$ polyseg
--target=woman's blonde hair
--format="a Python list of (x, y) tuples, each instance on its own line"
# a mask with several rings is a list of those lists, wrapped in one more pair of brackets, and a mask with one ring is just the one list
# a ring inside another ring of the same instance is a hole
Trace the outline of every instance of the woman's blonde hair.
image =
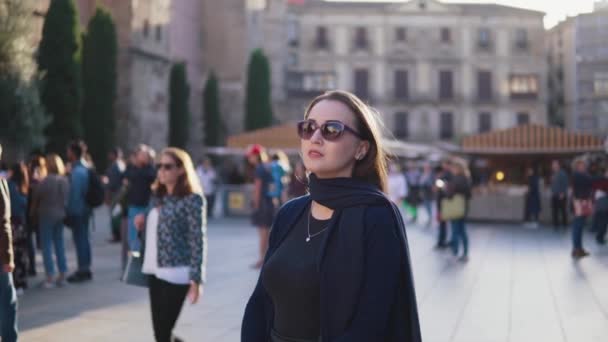
[[(184, 197), (194, 193), (203, 195), (203, 190), (201, 186), (191, 158), (187, 152), (181, 149), (173, 147), (170, 147), (163, 150), (161, 154), (170, 157), (175, 162), (177, 167), (184, 169), (184, 173), (180, 176), (174, 189), (173, 195), (181, 197)], [(161, 184), (157, 178), (152, 187), (153, 190), (156, 196), (161, 197), (167, 195), (167, 189), (165, 185)]]
[(65, 167), (63, 162), (60, 156), (54, 153), (53, 153), (46, 156), (46, 160), (47, 170), (49, 174), (54, 174), (62, 176), (65, 175)]
[(324, 100), (335, 101), (339, 102), (348, 107), (355, 116), (356, 125), (356, 129), (366, 141), (370, 144), (369, 149), (364, 158), (356, 162), (353, 172), (353, 178), (364, 180), (378, 187), (381, 191), (386, 192), (388, 174), (387, 165), (387, 156), (382, 145), (381, 123), (377, 112), (376, 112), (355, 95), (346, 91), (336, 90), (327, 92), (317, 97), (310, 103), (305, 112), (305, 119), (307, 119), (313, 107), (318, 103)]

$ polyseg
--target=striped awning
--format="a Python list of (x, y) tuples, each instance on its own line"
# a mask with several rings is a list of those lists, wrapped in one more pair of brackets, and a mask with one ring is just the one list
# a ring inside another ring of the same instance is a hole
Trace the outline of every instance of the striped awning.
[(466, 137), (462, 141), (462, 152), (474, 154), (547, 154), (582, 153), (599, 151), (603, 151), (603, 143), (601, 139), (592, 135), (579, 133), (569, 132), (559, 127), (550, 127), (534, 124), (529, 124), (507, 129), (488, 132)]

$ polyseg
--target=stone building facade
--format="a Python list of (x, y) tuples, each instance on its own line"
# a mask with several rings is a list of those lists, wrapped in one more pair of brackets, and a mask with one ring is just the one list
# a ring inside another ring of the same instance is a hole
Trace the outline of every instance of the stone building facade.
[(543, 20), (544, 14), (540, 12), (491, 4), (452, 4), (431, 0), (412, 0), (407, 2), (328, 2), (320, 0), (291, 1), (288, 7), (285, 70), (285, 97), (293, 111), (282, 112), (282, 120), (299, 119), (304, 104), (315, 95), (327, 89), (344, 89), (352, 91), (368, 101), (382, 113), (386, 126), (397, 138), (416, 141), (453, 140), (464, 135), (495, 129), (507, 128), (527, 122), (545, 124), (547, 120), (545, 100), (546, 68)]
[(548, 31), (547, 36), (549, 71), (549, 106), (550, 112), (563, 121), (568, 129), (602, 136), (608, 134), (608, 9), (605, 3), (599, 3), (595, 11), (569, 18)]
[(196, 152), (201, 149), (202, 91), (202, 52), (200, 12), (202, 5), (201, 0), (77, 0), (81, 23), (85, 29), (96, 8), (96, 1), (112, 12), (117, 28), (119, 51), (118, 56), (118, 96), (116, 106), (117, 120), (117, 137), (120, 145), (128, 149), (140, 143), (146, 143), (159, 150), (167, 145), (168, 131), (169, 78), (171, 65), (175, 62), (186, 62), (190, 88), (190, 109), (192, 124), (190, 149)]

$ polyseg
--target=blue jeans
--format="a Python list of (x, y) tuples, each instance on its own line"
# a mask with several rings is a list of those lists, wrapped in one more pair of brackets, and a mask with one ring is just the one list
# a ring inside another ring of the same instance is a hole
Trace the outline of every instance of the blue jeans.
[(128, 245), (130, 251), (141, 251), (141, 241), (138, 236), (138, 232), (136, 228), (134, 223), (134, 219), (137, 215), (141, 214), (145, 214), (147, 207), (129, 206), (128, 211), (128, 230), (127, 234), (128, 236)]
[(583, 230), (586, 220), (587, 216), (577, 216), (573, 219), (572, 224), (572, 231), (573, 249), (581, 249), (583, 248), (582, 241)]
[(78, 216), (74, 218), (74, 227), (72, 227), (73, 238), (76, 250), (78, 269), (79, 272), (89, 272), (91, 267), (91, 249), (89, 229), (89, 215), (82, 216)]
[(17, 341), (18, 330), (17, 325), (17, 296), (13, 281), (12, 273), (5, 273), (4, 271), (0, 271), (0, 334), (3, 342), (13, 342)]
[(63, 235), (63, 222), (41, 217), (40, 222), (40, 229), (42, 244), (43, 258), (46, 275), (50, 277), (54, 276), (55, 274), (53, 259), (53, 247), (54, 249), (59, 273), (64, 274), (67, 272), (67, 268)]
[(452, 233), (451, 238), (452, 236), (451, 244), (454, 255), (458, 255), (460, 240), (462, 240), (464, 251), (463, 256), (468, 256), (468, 236), (466, 230), (465, 219), (459, 219), (451, 221)]

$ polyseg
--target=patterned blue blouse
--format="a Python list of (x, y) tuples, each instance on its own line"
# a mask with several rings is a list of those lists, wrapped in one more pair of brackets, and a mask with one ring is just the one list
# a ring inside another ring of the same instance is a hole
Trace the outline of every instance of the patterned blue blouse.
[(158, 254), (157, 259), (159, 267), (167, 267), (190, 266), (190, 280), (200, 283), (205, 283), (206, 255), (207, 251), (206, 224), (206, 200), (199, 194), (192, 194), (184, 197), (171, 196), (169, 195), (162, 198), (155, 197), (151, 198), (151, 206), (159, 207), (159, 218), (157, 234), (157, 242)]

